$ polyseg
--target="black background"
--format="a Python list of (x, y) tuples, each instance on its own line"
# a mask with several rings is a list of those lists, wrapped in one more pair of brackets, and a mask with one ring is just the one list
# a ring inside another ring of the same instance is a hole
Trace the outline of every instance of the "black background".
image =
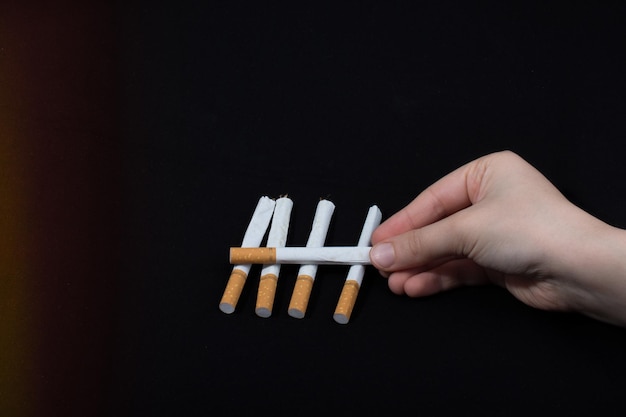
[(319, 269), (306, 318), (298, 320), (286, 314), (297, 266), (282, 266), (272, 317), (263, 319), (253, 313), (259, 269), (254, 266), (235, 313), (226, 315), (217, 308), (231, 270), (227, 248), (239, 245), (259, 196), (289, 196), (294, 202), (288, 245), (305, 245), (317, 200), (327, 197), (337, 205), (326, 244), (354, 245), (369, 206), (377, 204), (386, 219), (425, 187), (459, 165), (493, 151), (512, 149), (538, 168), (576, 204), (612, 225), (626, 227), (623, 146), (626, 108), (625, 5), (621, 2), (516, 3), (491, 2), (169, 2), (130, 1), (117, 4), (70, 2), (32, 8), (12, 3), (2, 19), (3, 117), (13, 127), (3, 146), (25, 164), (9, 177), (24, 189), (29, 279), (23, 302), (32, 303), (26, 323), (33, 331), (24, 347), (35, 354), (12, 368), (6, 378), (29, 378), (21, 400), (7, 403), (12, 414), (28, 409), (35, 415), (292, 415), (300, 413), (410, 413), (418, 415), (588, 415), (605, 409), (623, 415), (626, 367), (625, 330), (574, 314), (549, 313), (526, 307), (499, 287), (466, 288), (418, 300), (393, 295), (376, 271), (368, 268), (350, 323), (341, 326), (331, 319), (347, 268), (326, 266)]

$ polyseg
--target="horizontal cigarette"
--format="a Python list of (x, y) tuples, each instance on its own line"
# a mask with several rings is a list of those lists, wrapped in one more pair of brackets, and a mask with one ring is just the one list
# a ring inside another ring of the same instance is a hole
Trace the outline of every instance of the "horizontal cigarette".
[(319, 264), (342, 265), (367, 265), (371, 264), (369, 253), (372, 247), (368, 246), (332, 246), (328, 247), (230, 247), (230, 264)]

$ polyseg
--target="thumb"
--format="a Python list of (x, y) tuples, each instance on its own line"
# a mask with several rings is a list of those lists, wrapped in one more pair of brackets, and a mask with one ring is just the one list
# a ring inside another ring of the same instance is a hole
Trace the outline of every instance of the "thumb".
[(464, 233), (454, 226), (453, 215), (435, 223), (388, 238), (374, 245), (370, 253), (370, 259), (373, 266), (382, 271), (390, 272), (418, 267), (431, 267), (455, 258), (464, 257), (464, 248), (467, 246), (463, 237)]

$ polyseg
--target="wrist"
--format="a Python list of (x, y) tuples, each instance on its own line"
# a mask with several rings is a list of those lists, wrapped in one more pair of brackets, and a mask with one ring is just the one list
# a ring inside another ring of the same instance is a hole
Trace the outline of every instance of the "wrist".
[(626, 231), (601, 222), (590, 229), (584, 238), (573, 252), (569, 263), (568, 274), (562, 278), (571, 284), (569, 288), (570, 296), (574, 308), (584, 314), (599, 320), (626, 327)]

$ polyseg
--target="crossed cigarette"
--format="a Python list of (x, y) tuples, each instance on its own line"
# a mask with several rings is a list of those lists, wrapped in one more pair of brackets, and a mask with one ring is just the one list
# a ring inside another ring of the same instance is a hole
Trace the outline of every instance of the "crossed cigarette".
[(230, 263), (233, 264), (305, 264), (328, 265), (352, 265), (356, 264), (365, 265), (371, 264), (369, 256), (371, 246), (333, 246), (329, 247), (230, 247)]
[[(261, 274), (255, 311), (259, 317), (271, 317), (275, 293), (281, 264), (301, 264), (288, 309), (288, 315), (297, 318), (304, 318), (309, 298), (316, 275), (318, 265), (350, 265), (333, 317), (334, 320), (342, 325), (348, 323), (361, 285), (366, 265), (370, 265), (371, 236), (375, 228), (381, 223), (381, 212), (376, 205), (370, 207), (361, 231), (357, 246), (323, 246), (335, 205), (326, 199), (319, 200), (306, 247), (286, 247), (286, 240), (293, 203), (288, 197), (280, 197), (276, 201), (264, 196), (260, 198), (244, 236), (241, 247), (230, 247), (230, 263), (234, 265), (220, 304), (220, 309), (228, 315), (234, 311), (252, 264), (263, 264)], [(270, 229), (265, 247), (259, 246), (269, 225)]]

